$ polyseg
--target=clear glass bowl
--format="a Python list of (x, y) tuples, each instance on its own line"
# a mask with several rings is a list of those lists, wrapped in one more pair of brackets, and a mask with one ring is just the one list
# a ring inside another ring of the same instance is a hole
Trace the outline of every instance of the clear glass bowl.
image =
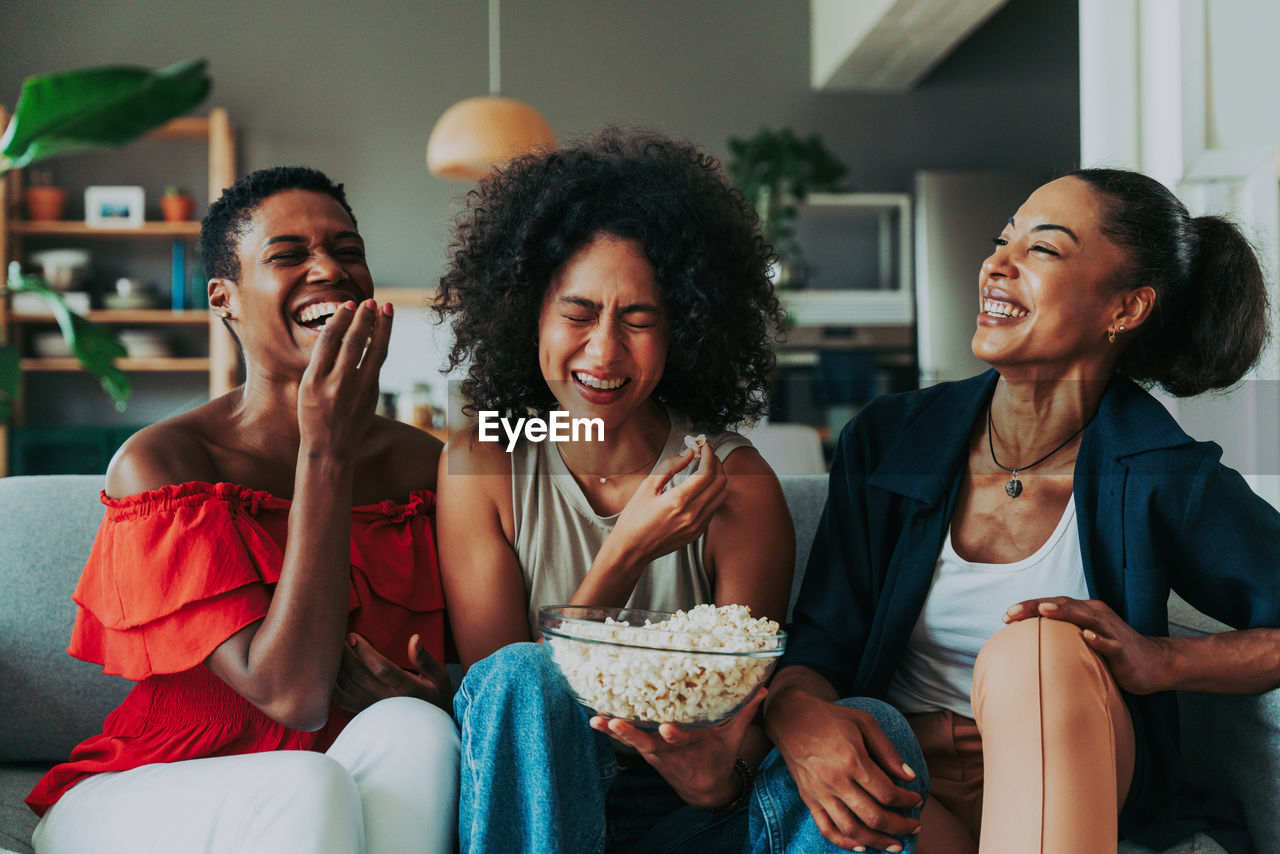
[[(667, 621), (673, 614), (646, 610), (577, 606), (550, 606), (539, 609), (539, 627), (545, 643), (570, 693), (584, 706), (600, 715), (619, 718), (649, 730), (665, 721), (691, 727), (719, 725), (741, 709), (759, 686), (766, 682), (786, 646), (786, 632), (764, 635), (726, 634), (643, 629), (644, 624)], [(626, 622), (631, 626), (611, 625), (605, 621)]]

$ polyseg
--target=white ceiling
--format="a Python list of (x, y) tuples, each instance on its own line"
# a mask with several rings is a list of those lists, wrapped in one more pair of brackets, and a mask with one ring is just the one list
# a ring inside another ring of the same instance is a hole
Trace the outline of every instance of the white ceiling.
[(1009, 0), (811, 0), (811, 83), (813, 90), (902, 92), (910, 90), (933, 68)]

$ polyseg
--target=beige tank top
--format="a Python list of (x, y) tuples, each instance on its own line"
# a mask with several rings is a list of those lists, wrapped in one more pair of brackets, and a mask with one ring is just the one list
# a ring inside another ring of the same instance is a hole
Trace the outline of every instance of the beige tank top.
[[(595, 512), (552, 442), (523, 442), (512, 451), (512, 490), (516, 553), (525, 580), (532, 637), (539, 638), (537, 612), (541, 606), (567, 604), (589, 571), (591, 563), (615, 524), (618, 515), (602, 516)], [(626, 607), (660, 611), (675, 611), (711, 601), (711, 585), (703, 564), (704, 536), (650, 563), (641, 576)], [(654, 466), (685, 449), (684, 436), (698, 433), (681, 414), (668, 410), (671, 426), (665, 447)], [(711, 436), (709, 440), (721, 463), (735, 448), (752, 446), (748, 439), (732, 431)], [(690, 473), (688, 468), (670, 480), (667, 489), (683, 481)]]

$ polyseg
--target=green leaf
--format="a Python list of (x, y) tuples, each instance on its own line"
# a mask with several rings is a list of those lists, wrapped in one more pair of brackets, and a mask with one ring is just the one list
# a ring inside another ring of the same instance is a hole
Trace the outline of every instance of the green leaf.
[(191, 109), (207, 95), (211, 84), (204, 60), (187, 60), (157, 71), (134, 67), (105, 67), (31, 76), (25, 80), (12, 120), (0, 142), (0, 173), (63, 153), (127, 143), (155, 127)]
[[(35, 293), (42, 299), (53, 313), (61, 331), (73, 354), (85, 369), (97, 376), (103, 389), (113, 400), (117, 410), (123, 411), (131, 391), (131, 380), (115, 364), (115, 360), (128, 354), (113, 330), (92, 323), (69, 309), (60, 293), (49, 288), (41, 277), (22, 274), (19, 262), (10, 263), (8, 285), (9, 291)], [(15, 381), (12, 396), (16, 396), (18, 386)]]

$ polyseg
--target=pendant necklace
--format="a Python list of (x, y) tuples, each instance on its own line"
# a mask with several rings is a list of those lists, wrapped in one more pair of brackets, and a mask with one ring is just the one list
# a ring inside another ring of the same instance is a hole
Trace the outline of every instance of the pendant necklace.
[(1019, 471), (1026, 471), (1044, 462), (1055, 454), (1083, 432), (1088, 425), (1088, 421), (1056, 447), (1036, 461), (1025, 466), (1011, 468), (1000, 463), (995, 454), (992, 436), (992, 407), (988, 406), (988, 442), (991, 459), (1000, 469), (1011, 473), (1011, 477), (1005, 486), (1005, 490), (1010, 499), (1014, 499), (1020, 496), (1023, 490), (1022, 482), (1018, 478)]
[(588, 472), (576, 473), (570, 463), (568, 457), (557, 444), (556, 448), (562, 460), (571, 473), (580, 474), (584, 477), (598, 477), (600, 483), (604, 485), (609, 477), (617, 478), (629, 476), (653, 467), (661, 456), (665, 446), (659, 448), (657, 454), (647, 462), (636, 468), (628, 472), (608, 475), (602, 475), (595, 473)]

